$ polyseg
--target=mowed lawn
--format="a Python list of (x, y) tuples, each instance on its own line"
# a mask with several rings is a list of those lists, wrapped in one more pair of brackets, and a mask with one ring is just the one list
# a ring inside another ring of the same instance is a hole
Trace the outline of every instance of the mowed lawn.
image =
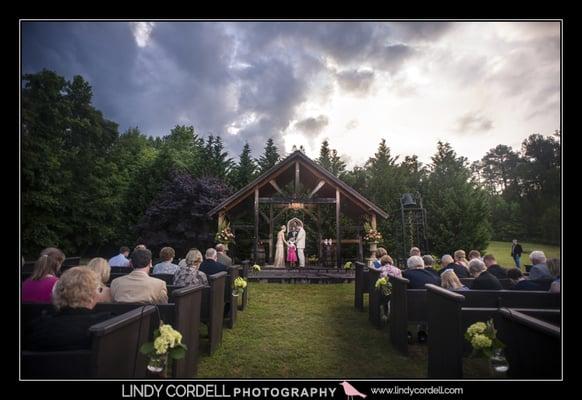
[(368, 312), (357, 312), (354, 307), (354, 284), (298, 284), (249, 283), (250, 290), (248, 308), (238, 314), (239, 318), (233, 330), (224, 329), (222, 346), (211, 356), (201, 356), (198, 378), (400, 378), (426, 378), (426, 352), (417, 350), (409, 357), (403, 357), (395, 352), (389, 342), (388, 329), (375, 329), (368, 321)]
[[(511, 242), (507, 242), (491, 241), (485, 254), (488, 253), (493, 254), (500, 265), (507, 268), (512, 267), (515, 265), (511, 255)], [(529, 255), (530, 251), (539, 250), (544, 251), (547, 258), (560, 258), (560, 246), (544, 245), (535, 243), (523, 242), (520, 243), (524, 251), (521, 258), (522, 271), (525, 264), (530, 264)]]

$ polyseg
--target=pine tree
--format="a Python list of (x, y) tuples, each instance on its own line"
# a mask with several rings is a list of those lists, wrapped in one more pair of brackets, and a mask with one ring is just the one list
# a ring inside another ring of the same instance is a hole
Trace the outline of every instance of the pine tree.
[(280, 160), (280, 156), (278, 152), (278, 149), (274, 142), (272, 138), (269, 138), (264, 149), (264, 152), (258, 160), (257, 162), (259, 170), (259, 173), (263, 173), (275, 165)]
[(233, 169), (231, 176), (231, 184), (236, 190), (240, 189), (246, 185), (250, 182), (255, 178), (256, 174), (257, 167), (255, 161), (252, 159), (250, 146), (247, 142), (243, 148), (242, 152), (240, 156), (239, 163)]

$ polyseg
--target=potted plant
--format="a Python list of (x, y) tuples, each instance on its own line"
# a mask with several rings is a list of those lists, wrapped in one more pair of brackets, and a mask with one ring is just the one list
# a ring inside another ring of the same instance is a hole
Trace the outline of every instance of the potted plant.
[(473, 349), (471, 356), (485, 358), (489, 359), (489, 372), (492, 377), (505, 377), (509, 367), (503, 351), (504, 345), (497, 337), (497, 332), (494, 326), (493, 318), (486, 322), (477, 322), (468, 327), (464, 335), (466, 340), (469, 341)]
[(153, 342), (148, 342), (143, 344), (140, 349), (140, 353), (147, 355), (149, 359), (147, 369), (152, 373), (164, 378), (167, 377), (168, 359), (176, 360), (184, 358), (186, 353), (187, 347), (185, 344), (181, 343), (182, 339), (181, 333), (173, 329), (171, 325), (162, 323), (164, 322), (160, 320), (160, 328), (154, 331), (154, 338)]

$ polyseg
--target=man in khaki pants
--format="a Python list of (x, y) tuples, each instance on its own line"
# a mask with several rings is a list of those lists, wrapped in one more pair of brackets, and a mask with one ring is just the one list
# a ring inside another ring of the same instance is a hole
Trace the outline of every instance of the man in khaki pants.
[(299, 263), (299, 267), (304, 269), (305, 265), (305, 257), (304, 253), (305, 245), (306, 233), (302, 226), (300, 226), (299, 229), (296, 240), (297, 252)]

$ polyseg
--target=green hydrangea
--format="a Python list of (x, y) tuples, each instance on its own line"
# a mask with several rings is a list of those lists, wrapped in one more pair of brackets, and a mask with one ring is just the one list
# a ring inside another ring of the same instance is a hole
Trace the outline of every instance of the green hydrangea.
[(387, 285), (388, 281), (386, 277), (382, 277), (377, 280), (375, 284), (375, 288), (381, 288), (379, 287), (383, 286)]
[(482, 334), (475, 334), (471, 340), (471, 343), (474, 349), (486, 349), (491, 347), (492, 345), (492, 340), (488, 337)]
[(485, 323), (483, 322), (479, 322), (472, 324), (467, 330), (467, 332), (471, 337), (477, 334), (481, 334), (484, 333), (487, 327)]

